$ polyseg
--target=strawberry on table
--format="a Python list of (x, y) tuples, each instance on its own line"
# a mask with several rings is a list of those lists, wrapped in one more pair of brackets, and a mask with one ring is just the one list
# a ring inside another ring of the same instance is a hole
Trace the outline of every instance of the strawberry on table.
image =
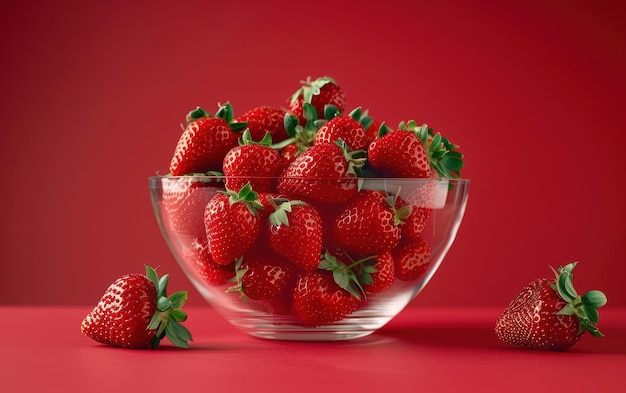
[(317, 210), (312, 206), (298, 200), (285, 200), (275, 205), (275, 211), (270, 214), (268, 223), (270, 247), (279, 254), (285, 257), (297, 266), (305, 270), (315, 270), (319, 264), (322, 247), (322, 220)]
[(278, 182), (277, 188), (280, 193), (293, 194), (319, 202), (330, 203), (339, 203), (344, 202), (355, 196), (358, 190), (358, 179), (356, 170), (364, 164), (365, 158), (356, 157), (358, 152), (350, 152), (343, 141), (336, 141), (332, 143), (322, 143), (316, 144), (298, 155), (294, 161), (283, 171)]
[(168, 275), (159, 278), (155, 270), (146, 265), (146, 275), (135, 273), (122, 276), (109, 286), (97, 305), (85, 318), (81, 324), (81, 331), (87, 336), (101, 343), (128, 348), (156, 348), (160, 343), (163, 337), (167, 337), (174, 345), (184, 348), (188, 348), (188, 341), (192, 340), (190, 332), (180, 322), (186, 320), (187, 314), (180, 309), (187, 299), (187, 291), (182, 291), (175, 293), (168, 297), (166, 293), (168, 279)]
[(239, 145), (228, 151), (223, 160), (223, 172), (225, 177), (225, 183), (227, 188), (233, 190), (240, 190), (248, 181), (256, 192), (272, 192), (275, 188), (275, 178), (279, 175), (283, 168), (281, 159), (278, 151), (271, 147), (272, 139), (270, 134), (266, 133), (263, 139), (257, 142), (252, 139), (250, 132), (247, 128), (243, 133)]
[(312, 80), (309, 76), (305, 81), (301, 81), (301, 86), (291, 97), (289, 101), (289, 110), (300, 119), (303, 125), (306, 121), (304, 114), (304, 104), (311, 104), (315, 110), (318, 119), (323, 119), (325, 106), (330, 105), (336, 107), (339, 112), (344, 112), (346, 107), (345, 98), (345, 94), (334, 79), (325, 76)]
[(204, 212), (204, 221), (210, 255), (214, 262), (221, 265), (228, 265), (243, 255), (254, 243), (260, 231), (261, 223), (257, 210), (262, 208), (258, 195), (248, 183), (237, 192), (229, 190), (217, 193), (208, 203)]
[(495, 331), (497, 335), (503, 342), (525, 348), (547, 350), (563, 350), (569, 348), (577, 342), (585, 331), (596, 337), (604, 336), (597, 327), (599, 316), (597, 309), (604, 306), (608, 300), (602, 291), (592, 290), (581, 296), (577, 294), (573, 284), (573, 270), (578, 262), (573, 262), (556, 270), (552, 269), (555, 275), (555, 279), (542, 278), (533, 281), (523, 288), (519, 294), (511, 301), (497, 321)]
[(187, 124), (176, 146), (169, 168), (171, 175), (177, 176), (195, 173), (205, 173), (211, 171), (221, 171), (223, 158), (230, 149), (236, 146), (239, 137), (239, 133), (247, 124), (233, 122), (233, 110), (231, 105), (228, 103), (220, 106), (214, 117), (205, 110), (199, 107), (187, 114)]

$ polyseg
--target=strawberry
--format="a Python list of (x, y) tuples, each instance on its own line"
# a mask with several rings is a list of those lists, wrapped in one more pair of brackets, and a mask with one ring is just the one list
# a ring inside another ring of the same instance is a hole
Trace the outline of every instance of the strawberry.
[(229, 190), (217, 193), (208, 203), (204, 212), (204, 220), (210, 255), (214, 262), (221, 265), (228, 265), (237, 259), (247, 251), (255, 241), (260, 231), (261, 223), (257, 210), (263, 207), (249, 183), (236, 192)]
[(312, 206), (298, 200), (286, 200), (275, 206), (275, 211), (269, 215), (269, 244), (274, 251), (290, 260), (295, 265), (305, 270), (315, 270), (319, 264), (322, 247), (322, 220), (317, 210)]
[(322, 325), (337, 321), (342, 319), (356, 310), (360, 303), (360, 300), (338, 285), (333, 279), (331, 271), (317, 271), (307, 272), (303, 273), (299, 276), (294, 289), (292, 306), (294, 314), (300, 318), (306, 325)]
[(191, 253), (189, 257), (193, 270), (197, 272), (204, 281), (211, 285), (221, 285), (226, 283), (235, 277), (235, 263), (234, 261), (227, 265), (221, 265), (214, 262), (208, 250), (208, 243), (206, 239), (206, 234), (203, 239), (196, 238), (191, 241)]
[(592, 290), (579, 297), (574, 288), (572, 271), (578, 262), (573, 262), (556, 270), (552, 269), (555, 275), (555, 279), (541, 278), (533, 281), (523, 288), (519, 294), (511, 301), (497, 321), (495, 331), (499, 339), (506, 343), (532, 349), (553, 350), (565, 350), (577, 342), (586, 330), (596, 337), (604, 336), (596, 326), (599, 318), (597, 309), (605, 305), (607, 301), (606, 297), (601, 291)]
[(333, 143), (322, 143), (314, 145), (300, 154), (282, 173), (277, 185), (278, 192), (286, 194), (293, 194), (321, 202), (330, 203), (339, 203), (344, 202), (356, 195), (358, 188), (358, 179), (356, 171), (365, 162), (365, 158), (357, 158), (357, 152), (350, 152), (342, 141), (337, 141)]
[(87, 336), (101, 343), (129, 348), (155, 348), (159, 345), (162, 338), (166, 336), (172, 343), (179, 347), (188, 348), (188, 342), (192, 339), (190, 333), (180, 322), (186, 320), (186, 313), (180, 309), (187, 299), (188, 295), (187, 291), (181, 291), (167, 297), (166, 288), (168, 281), (168, 274), (159, 279), (154, 269), (146, 265), (146, 275), (134, 273), (122, 276), (109, 286), (96, 306), (84, 319), (81, 324), (81, 332)]
[(271, 147), (271, 137), (268, 132), (260, 142), (254, 142), (251, 138), (250, 130), (245, 130), (240, 141), (240, 145), (233, 148), (225, 155), (223, 163), (223, 172), (225, 176), (225, 183), (227, 188), (233, 190), (240, 190), (248, 181), (256, 192), (272, 192), (275, 188), (275, 178), (283, 168), (278, 151)]
[(163, 185), (163, 195), (162, 193), (164, 214), (168, 226), (171, 231), (180, 234), (185, 234), (200, 237), (205, 237), (205, 230), (203, 222), (197, 218), (202, 216), (204, 209), (206, 205), (215, 193), (215, 189), (208, 187), (213, 187), (216, 183), (210, 183), (210, 180), (203, 179), (191, 176), (164, 178)]
[(394, 177), (429, 178), (431, 175), (431, 167), (422, 141), (412, 132), (399, 129), (388, 133), (376, 139), (369, 145), (368, 152), (369, 163), (377, 175), (383, 177)]
[(294, 270), (289, 263), (274, 255), (256, 255), (248, 254), (241, 258), (236, 262), (237, 274), (237, 284), (229, 288), (226, 292), (240, 292), (244, 301), (248, 298), (259, 301), (271, 301), (279, 296), (283, 296), (289, 285)]
[(312, 105), (316, 112), (318, 119), (324, 119), (324, 110), (326, 105), (331, 105), (337, 108), (339, 112), (344, 112), (346, 107), (345, 100), (345, 94), (335, 81), (335, 80), (329, 77), (320, 77), (314, 80), (309, 77), (304, 81), (301, 81), (301, 86), (291, 97), (288, 103), (289, 110), (300, 119), (303, 125), (306, 121), (304, 114), (304, 104), (307, 103)]
[(395, 268), (393, 256), (390, 251), (381, 253), (359, 267), (357, 274), (366, 294), (375, 294), (383, 292), (389, 288), (393, 283), (395, 279)]
[(399, 208), (406, 206), (410, 206), (411, 212), (404, 220), (404, 224), (400, 226), (401, 232), (401, 238), (415, 241), (419, 239), (426, 225), (431, 212), (431, 209), (424, 207), (412, 205), (399, 196), (396, 203)]
[(314, 143), (322, 143), (333, 142), (340, 139), (345, 142), (349, 149), (353, 150), (362, 150), (367, 148), (368, 142), (366, 129), (371, 125), (372, 119), (368, 116), (362, 117), (361, 107), (358, 107), (347, 115), (343, 115), (337, 114), (321, 126), (317, 132)]
[(403, 281), (411, 281), (417, 279), (425, 273), (430, 264), (431, 249), (427, 242), (420, 238), (418, 240), (410, 241), (404, 241), (393, 250), (392, 254), (394, 261), (394, 269), (396, 277)]
[(285, 130), (284, 119), (287, 112), (283, 108), (271, 106), (259, 106), (251, 109), (235, 119), (236, 123), (246, 123), (249, 131), (253, 140), (261, 140), (268, 132), (271, 136), (272, 140), (276, 143), (288, 138), (289, 136)]
[(383, 127), (379, 132), (379, 136), (369, 145), (368, 152), (369, 163), (377, 175), (384, 177), (410, 177), (421, 178), (438, 177), (443, 178), (450, 177), (455, 178), (460, 177), (460, 171), (463, 166), (463, 155), (457, 150), (458, 146), (451, 143), (439, 133), (435, 134), (433, 130), (424, 125), (419, 126), (413, 121), (401, 123), (396, 131), (392, 131), (387, 127)]
[(242, 130), (247, 124), (233, 122), (233, 113), (232, 106), (228, 103), (221, 106), (214, 117), (200, 107), (188, 113), (186, 127), (177, 144), (169, 168), (171, 175), (177, 176), (194, 173), (205, 173), (209, 171), (221, 171), (223, 158), (230, 149), (237, 145), (238, 135), (237, 131)]
[(333, 226), (333, 235), (339, 247), (351, 252), (362, 255), (373, 255), (387, 251), (397, 246), (400, 241), (400, 225), (404, 224), (404, 219), (410, 215), (412, 206), (406, 206), (400, 209), (395, 209), (396, 197), (392, 196), (387, 196), (384, 192), (375, 190), (362, 190), (335, 220)]

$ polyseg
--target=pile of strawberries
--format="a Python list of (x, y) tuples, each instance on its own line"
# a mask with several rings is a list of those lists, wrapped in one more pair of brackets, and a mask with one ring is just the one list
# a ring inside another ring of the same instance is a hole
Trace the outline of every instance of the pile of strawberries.
[(185, 129), (176, 147), (163, 188), (163, 207), (169, 231), (188, 240), (188, 259), (199, 274), (209, 285), (221, 286), (246, 301), (260, 302), (271, 314), (295, 316), (306, 325), (321, 325), (340, 320), (360, 307), (371, 296), (384, 292), (397, 280), (406, 281), (417, 280), (426, 270), (430, 260), (430, 248), (421, 235), (430, 214), (429, 208), (413, 205), (395, 193), (362, 188), (362, 180), (368, 178), (459, 178), (464, 158), (455, 145), (425, 125), (406, 120), (393, 129), (358, 107), (346, 113), (345, 93), (332, 78), (322, 77), (314, 80), (307, 79), (288, 101), (287, 108), (260, 105), (236, 117), (230, 103), (222, 104), (214, 115), (199, 107), (187, 115)]

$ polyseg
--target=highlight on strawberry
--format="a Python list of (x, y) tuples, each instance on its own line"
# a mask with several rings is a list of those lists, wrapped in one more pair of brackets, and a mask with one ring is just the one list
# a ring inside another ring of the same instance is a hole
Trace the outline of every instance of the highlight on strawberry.
[(556, 270), (551, 267), (555, 275), (555, 279), (542, 278), (533, 281), (523, 288), (519, 294), (512, 300), (497, 321), (495, 331), (499, 339), (506, 343), (525, 348), (547, 350), (564, 350), (576, 344), (584, 333), (588, 332), (595, 337), (604, 337), (597, 326), (599, 319), (599, 314), (597, 310), (607, 304), (607, 299), (604, 293), (598, 290), (591, 290), (582, 295), (578, 294), (573, 285), (573, 270), (578, 262), (573, 262)]
[(110, 345), (128, 348), (157, 348), (165, 336), (174, 345), (181, 348), (188, 348), (188, 341), (192, 341), (192, 337), (189, 331), (180, 323), (186, 320), (187, 314), (181, 309), (188, 297), (188, 291), (180, 291), (168, 296), (166, 292), (169, 279), (167, 274), (159, 278), (155, 268), (145, 265), (146, 275), (135, 273), (125, 275), (119, 278), (109, 286), (96, 306), (83, 320), (80, 328), (82, 333), (98, 342)]

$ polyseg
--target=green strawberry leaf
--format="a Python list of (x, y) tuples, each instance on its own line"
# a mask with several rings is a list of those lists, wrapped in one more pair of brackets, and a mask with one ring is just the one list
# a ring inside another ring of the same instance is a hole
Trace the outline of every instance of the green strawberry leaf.
[(603, 307), (607, 303), (607, 299), (606, 295), (602, 292), (598, 290), (592, 290), (582, 295), (581, 300), (584, 305), (595, 309)]

